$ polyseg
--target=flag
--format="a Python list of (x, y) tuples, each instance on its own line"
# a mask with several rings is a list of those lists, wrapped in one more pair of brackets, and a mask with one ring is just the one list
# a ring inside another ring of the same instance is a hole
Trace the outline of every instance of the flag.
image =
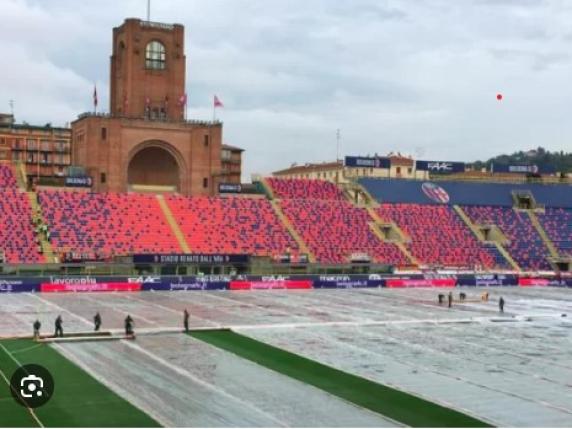
[(179, 99), (179, 103), (182, 107), (183, 106), (187, 104), (187, 95), (186, 93), (182, 95), (181, 95)]
[(169, 99), (168, 95), (166, 96), (165, 97), (165, 102), (164, 100), (165, 109), (169, 108), (168, 107)]
[(223, 108), (224, 106), (222, 102), (220, 100), (215, 94), (214, 97), (214, 106), (215, 108), (219, 107)]
[(94, 85), (93, 100), (94, 108), (96, 109), (98, 104), (98, 100), (97, 91), (96, 85)]

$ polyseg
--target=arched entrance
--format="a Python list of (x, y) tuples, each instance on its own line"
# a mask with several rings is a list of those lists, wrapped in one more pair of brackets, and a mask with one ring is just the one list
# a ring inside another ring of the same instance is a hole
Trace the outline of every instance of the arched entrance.
[(132, 153), (128, 166), (127, 176), (129, 188), (135, 190), (144, 190), (155, 191), (159, 190), (172, 191), (180, 191), (181, 187), (181, 166), (177, 159), (178, 153), (168, 145), (161, 142), (152, 142), (138, 146)]

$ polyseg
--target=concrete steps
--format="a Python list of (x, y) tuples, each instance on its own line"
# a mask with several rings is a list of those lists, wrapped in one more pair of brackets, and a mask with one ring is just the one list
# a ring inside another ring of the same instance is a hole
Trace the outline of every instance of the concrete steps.
[(273, 199), (270, 202), (273, 209), (275, 213), (292, 237), (296, 242), (299, 248), (301, 253), (306, 253), (310, 262), (315, 264), (316, 260), (315, 255), (311, 252), (309, 248), (301, 237), (285, 214), (283, 212), (277, 200)]
[[(42, 252), (47, 262), (52, 263), (56, 263), (57, 261), (50, 242), (46, 239), (45, 235), (40, 232), (36, 232), (36, 237), (39, 239)], [(42, 223), (48, 225), (45, 221), (41, 207), (38, 202), (37, 195), (35, 192), (25, 192), (29, 200), (32, 212), (31, 214), (32, 219), (39, 218), (42, 222)], [(48, 229), (49, 232), (49, 226)]]
[[(392, 227), (400, 238), (399, 240), (391, 241), (390, 242), (398, 247), (402, 254), (406, 256), (407, 260), (413, 265), (418, 266), (419, 262), (408, 250), (404, 243), (409, 239), (406, 235), (395, 223), (391, 222)], [(379, 240), (383, 242), (388, 242), (382, 233), (379, 228), (383, 225), (387, 224), (387, 222), (384, 222), (375, 211), (373, 207), (367, 207), (367, 211), (369, 215), (373, 220), (369, 225), (370, 229)]]
[(190, 246), (189, 246), (184, 234), (180, 228), (163, 195), (159, 194), (156, 197), (159, 205), (167, 222), (178, 242), (179, 246), (183, 252), (183, 253), (190, 254), (191, 252)]
[[(453, 208), (458, 215), (481, 243), (486, 243), (485, 238), (476, 226), (470, 219), (460, 206), (454, 204)], [(509, 253), (504, 247), (501, 242), (495, 241), (489, 243), (493, 244), (504, 258), (511, 266), (514, 270), (518, 271), (522, 271), (519, 266)]]
[(543, 241), (543, 242), (549, 251), (550, 255), (554, 258), (558, 258), (560, 256), (557, 249), (549, 238), (546, 232), (540, 223), (536, 214), (532, 211), (528, 209), (527, 213), (533, 225), (539, 234)]

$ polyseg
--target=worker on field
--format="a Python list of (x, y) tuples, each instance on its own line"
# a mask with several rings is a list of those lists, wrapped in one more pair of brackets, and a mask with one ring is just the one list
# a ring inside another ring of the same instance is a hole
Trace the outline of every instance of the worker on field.
[(189, 330), (189, 313), (186, 308), (184, 311), (184, 328), (185, 332), (188, 332)]
[(33, 324), (34, 339), (39, 339), (40, 337), (40, 333), (41, 323), (37, 318), (36, 320)]
[(452, 292), (449, 292), (448, 297), (448, 307), (450, 308), (452, 307), (453, 297)]
[(444, 294), (438, 294), (438, 301), (440, 305), (443, 304), (444, 300), (444, 296), (445, 298)]
[(62, 337), (64, 336), (63, 331), (63, 326), (62, 328), (63, 321), (61, 315), (58, 315), (58, 316), (55, 321), (55, 332), (54, 336), (57, 337)]
[(462, 303), (463, 300), (464, 302), (466, 298), (466, 294), (463, 292), (462, 291), (459, 295), (459, 298)]
[(125, 320), (125, 335), (128, 336), (132, 336), (134, 335), (133, 326), (133, 320), (130, 315), (128, 315)]
[(94, 329), (96, 332), (99, 331), (100, 327), (102, 323), (101, 317), (99, 313), (98, 311), (94, 317)]
[(500, 313), (504, 313), (504, 308), (505, 302), (502, 296), (499, 299), (499, 309)]

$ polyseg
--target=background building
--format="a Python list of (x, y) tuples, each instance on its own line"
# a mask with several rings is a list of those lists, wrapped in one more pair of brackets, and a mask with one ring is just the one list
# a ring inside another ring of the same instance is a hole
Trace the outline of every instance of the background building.
[(17, 165), (23, 164), (29, 183), (33, 183), (39, 180), (43, 181), (64, 176), (71, 163), (71, 130), (67, 128), (52, 127), (49, 123), (43, 126), (30, 125), (25, 123), (20, 124), (16, 123), (13, 116), (8, 114), (0, 114), (0, 161), (11, 161)]
[[(110, 114), (85, 113), (72, 123), (74, 164), (85, 167), (88, 174), (92, 176), (95, 189), (99, 191), (174, 191), (189, 195), (212, 195), (217, 193), (218, 184), (230, 180), (240, 181), (241, 167), (241, 150), (237, 148), (222, 149), (222, 123), (216, 122), (186, 120), (186, 101), (185, 83), (186, 61), (184, 46), (184, 26), (177, 24), (167, 24), (144, 21), (137, 19), (127, 19), (121, 26), (113, 30), (113, 53), (111, 57), (110, 94)], [(227, 149), (231, 155), (223, 162), (223, 153)]]

